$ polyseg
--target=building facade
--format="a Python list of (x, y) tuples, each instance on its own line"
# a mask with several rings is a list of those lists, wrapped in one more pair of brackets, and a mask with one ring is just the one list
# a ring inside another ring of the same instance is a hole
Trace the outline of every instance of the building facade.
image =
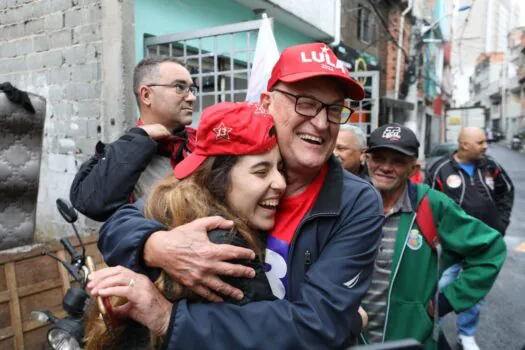
[[(452, 44), (452, 63), (454, 78), (454, 101), (456, 105), (469, 105), (469, 79), (474, 73), (478, 56), (483, 53), (498, 52), (504, 52), (507, 47), (507, 36), (510, 31), (519, 24), (520, 2), (516, 0), (477, 0), (472, 2), (470, 11), (454, 13), (453, 20), (454, 30)], [(455, 1), (456, 6), (460, 5), (461, 1)]]
[[(322, 41), (331, 44), (339, 44), (340, 2), (336, 0), (302, 2), (278, 0), (269, 1), (257, 0), (244, 1), (224, 0), (129, 0), (125, 1), (103, 0), (36, 0), (32, 1), (0, 1), (0, 82), (8, 81), (20, 89), (41, 95), (47, 100), (47, 106), (37, 211), (36, 236), (39, 241), (70, 235), (69, 228), (59, 215), (54, 204), (57, 197), (68, 198), (70, 184), (80, 164), (94, 152), (94, 146), (98, 140), (108, 142), (116, 139), (123, 131), (136, 123), (137, 115), (132, 87), (133, 66), (149, 52), (146, 43), (175, 35), (188, 34), (183, 41), (173, 45), (152, 45), (161, 53), (170, 48), (177, 50), (184, 46), (188, 65), (195, 66), (191, 53), (195, 53), (198, 69), (207, 69), (210, 76), (224, 76), (222, 83), (208, 84), (210, 98), (200, 99), (199, 110), (216, 101), (244, 99), (248, 65), (256, 40), (256, 30), (231, 33), (224, 36), (216, 53), (223, 65), (218, 67), (207, 66), (204, 58), (211, 50), (212, 36), (218, 29), (258, 20), (263, 12), (273, 19), (274, 33), (280, 50), (289, 45), (315, 41)], [(80, 225), (83, 232), (98, 228), (98, 224), (82, 217)], [(193, 71), (203, 85), (210, 81), (198, 71)], [(219, 93), (219, 89), (226, 89), (229, 93)]]

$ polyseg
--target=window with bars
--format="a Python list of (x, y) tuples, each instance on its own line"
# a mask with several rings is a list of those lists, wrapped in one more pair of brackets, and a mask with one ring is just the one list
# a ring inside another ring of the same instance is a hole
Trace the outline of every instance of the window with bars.
[(194, 122), (197, 124), (203, 109), (217, 103), (226, 101), (235, 102), (245, 101), (246, 97), (249, 76), (251, 71), (257, 35), (259, 27), (259, 21), (253, 21), (185, 33), (176, 33), (162, 37), (151, 37), (145, 39), (145, 55), (166, 55), (176, 58), (185, 64), (199, 89), (194, 110)]
[[(260, 25), (260, 20), (255, 20), (211, 28), (205, 28), (197, 31), (145, 37), (144, 46), (144, 56), (157, 55), (167, 55), (178, 59), (186, 64), (199, 90), (193, 116), (194, 126), (197, 126), (203, 109), (216, 103), (226, 101), (239, 102), (245, 100), (254, 56), (257, 36)], [(355, 72), (351, 75), (360, 81), (367, 92), (367, 97), (361, 101), (351, 101), (351, 107), (358, 112), (351, 117), (350, 123), (359, 124), (368, 134), (377, 127), (378, 120), (379, 72)]]

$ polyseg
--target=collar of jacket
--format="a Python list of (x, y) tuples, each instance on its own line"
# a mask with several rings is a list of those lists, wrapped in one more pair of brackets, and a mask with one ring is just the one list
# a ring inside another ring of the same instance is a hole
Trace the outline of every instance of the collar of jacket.
[[(458, 151), (454, 151), (453, 153), (449, 155), (449, 158), (453, 167), (457, 170), (458, 170), (461, 168), (459, 164), (456, 160), (454, 156), (457, 152)], [(485, 166), (487, 162), (487, 158), (485, 155), (483, 158), (474, 162), (475, 168), (476, 169), (481, 168)]]
[(319, 195), (307, 217), (319, 215), (335, 215), (340, 212), (342, 204), (342, 198), (341, 194), (343, 190), (343, 170), (340, 164), (333, 155), (327, 160), (328, 169), (325, 180), (321, 188)]
[(412, 212), (416, 212), (423, 198), (431, 188), (428, 185), (424, 184), (417, 184), (410, 181), (407, 181), (408, 191), (408, 193), (412, 207)]

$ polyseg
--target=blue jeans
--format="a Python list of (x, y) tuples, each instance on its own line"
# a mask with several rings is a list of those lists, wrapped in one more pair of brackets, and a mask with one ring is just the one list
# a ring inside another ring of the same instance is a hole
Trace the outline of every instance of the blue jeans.
[[(479, 322), (480, 313), (481, 305), (483, 304), (483, 300), (482, 300), (469, 309), (462, 312), (457, 315), (457, 325), (458, 331), (460, 335), (469, 336), (475, 336), (477, 326)], [(456, 280), (462, 268), (462, 264), (455, 264), (446, 269), (443, 273), (439, 282), (439, 289), (440, 289)]]

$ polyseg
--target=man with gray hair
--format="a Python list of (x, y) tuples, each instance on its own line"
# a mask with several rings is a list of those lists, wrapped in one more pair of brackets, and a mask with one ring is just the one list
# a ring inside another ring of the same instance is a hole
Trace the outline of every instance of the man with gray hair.
[(368, 176), (366, 168), (364, 164), (364, 156), (366, 149), (366, 136), (363, 130), (357, 126), (348, 124), (341, 125), (339, 134), (337, 138), (334, 154), (341, 163), (344, 169), (362, 178), (367, 178)]
[(70, 195), (71, 202), (76, 209), (93, 220), (105, 221), (120, 207), (144, 196), (155, 181), (172, 173), (174, 166), (194, 149), (195, 130), (189, 127), (192, 122), (193, 107), (196, 99), (195, 95), (197, 90), (187, 69), (176, 59), (166, 56), (152, 56), (144, 59), (138, 63), (134, 70), (133, 79), (133, 87), (140, 114), (137, 127), (133, 127), (112, 143), (105, 144), (99, 141), (96, 146), (96, 154), (82, 164), (71, 186)]

